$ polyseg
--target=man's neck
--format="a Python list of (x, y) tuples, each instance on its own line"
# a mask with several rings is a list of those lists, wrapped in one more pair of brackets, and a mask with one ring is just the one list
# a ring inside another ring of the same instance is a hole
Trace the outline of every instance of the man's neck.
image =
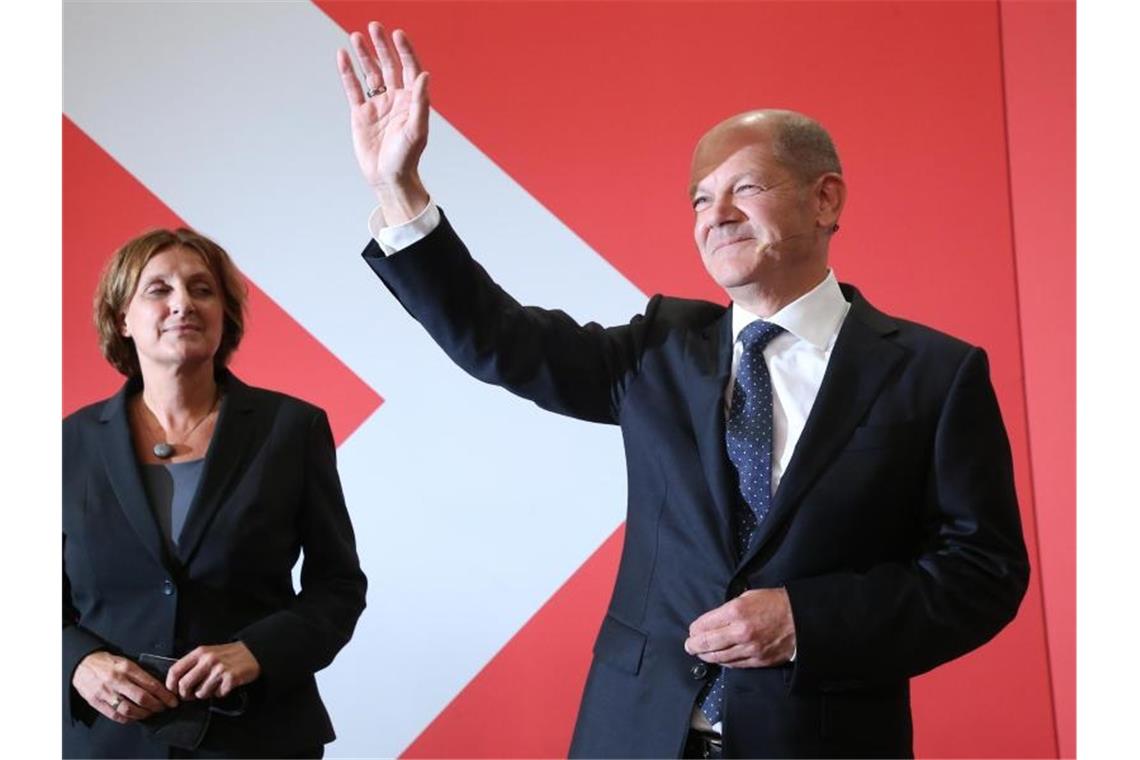
[(762, 318), (768, 318), (818, 286), (827, 276), (829, 270), (825, 263), (822, 269), (814, 268), (787, 276), (776, 275), (764, 278), (763, 282), (756, 282), (725, 289), (732, 301), (750, 313)]

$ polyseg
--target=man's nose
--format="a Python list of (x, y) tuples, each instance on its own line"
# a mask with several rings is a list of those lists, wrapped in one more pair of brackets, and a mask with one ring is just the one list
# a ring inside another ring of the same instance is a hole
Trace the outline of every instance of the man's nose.
[(745, 218), (742, 212), (736, 205), (733, 197), (730, 193), (724, 193), (713, 197), (706, 220), (707, 225), (709, 229), (720, 227), (725, 225), (738, 223)]
[(735, 198), (731, 192), (717, 194), (713, 198), (712, 213), (714, 224), (722, 224), (726, 222), (733, 222), (738, 221), (743, 218), (743, 213), (735, 203)]

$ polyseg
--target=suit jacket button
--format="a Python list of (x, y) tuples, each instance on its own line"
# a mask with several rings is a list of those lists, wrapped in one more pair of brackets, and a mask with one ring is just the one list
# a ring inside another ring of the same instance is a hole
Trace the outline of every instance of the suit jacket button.
[(170, 596), (174, 594), (174, 584), (168, 579), (163, 581), (162, 592), (165, 595)]
[(700, 680), (705, 678), (708, 673), (708, 667), (704, 662), (694, 664), (690, 670), (691, 677), (695, 680)]

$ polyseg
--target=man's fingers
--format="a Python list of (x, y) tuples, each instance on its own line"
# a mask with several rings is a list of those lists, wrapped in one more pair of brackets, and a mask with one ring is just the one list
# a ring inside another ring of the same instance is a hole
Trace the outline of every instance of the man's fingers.
[(421, 67), (410, 40), (402, 30), (396, 30), (393, 34), (393, 39), (403, 70), (403, 81), (406, 86), (415, 81), (421, 72)]
[(692, 622), (689, 629), (690, 636), (723, 627), (736, 619), (738, 615), (736, 602), (734, 600), (705, 613)]
[[(368, 29), (379, 64), (382, 81), (378, 83), (394, 89), (402, 88), (405, 80), (395, 65), (395, 59), (390, 42), (387, 37), (381, 24), (374, 21), (368, 24)], [(376, 87), (380, 85), (370, 84), (370, 86)]]
[(364, 36), (360, 32), (355, 32), (350, 35), (350, 40), (362, 72), (365, 86), (372, 89), (378, 88), (386, 83), (377, 64), (374, 51), (368, 44)]
[(754, 651), (747, 645), (739, 644), (724, 649), (713, 651), (704, 652), (697, 655), (702, 661), (718, 664), (725, 664), (729, 666), (733, 663), (755, 655)]
[(413, 134), (421, 137), (427, 133), (428, 127), (429, 105), (427, 94), (427, 86), (429, 76), (427, 72), (421, 72), (416, 76), (412, 90), (412, 98), (409, 108), (408, 122)]
[(337, 49), (337, 63), (346, 97), (350, 106), (358, 106), (364, 103), (365, 98), (348, 52), (343, 49)]
[(712, 630), (700, 632), (686, 640), (685, 649), (690, 654), (701, 654), (715, 652), (720, 652), (748, 641), (747, 632), (742, 625), (734, 623), (729, 624)]

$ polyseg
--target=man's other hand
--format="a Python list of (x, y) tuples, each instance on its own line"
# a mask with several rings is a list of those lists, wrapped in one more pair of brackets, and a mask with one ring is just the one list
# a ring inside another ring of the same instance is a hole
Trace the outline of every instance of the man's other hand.
[(796, 651), (794, 622), (787, 592), (782, 588), (747, 590), (740, 596), (702, 615), (690, 625), (689, 636), (684, 645), (686, 651), (704, 661), (728, 667), (770, 667), (788, 662)]

